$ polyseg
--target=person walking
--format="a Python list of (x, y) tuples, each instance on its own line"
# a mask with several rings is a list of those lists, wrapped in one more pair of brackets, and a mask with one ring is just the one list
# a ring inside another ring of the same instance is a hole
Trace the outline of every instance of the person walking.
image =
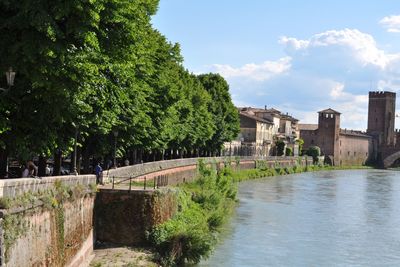
[(102, 178), (103, 174), (103, 170), (100, 164), (100, 162), (98, 162), (95, 168), (96, 182), (98, 184), (102, 184), (103, 186), (103, 180)]

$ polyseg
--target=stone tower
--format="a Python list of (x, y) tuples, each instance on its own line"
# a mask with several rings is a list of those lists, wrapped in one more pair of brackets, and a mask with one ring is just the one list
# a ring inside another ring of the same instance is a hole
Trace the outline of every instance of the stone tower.
[(339, 151), (340, 151), (339, 145), (340, 123), (340, 113), (330, 108), (325, 110), (318, 112), (319, 116), (318, 123), (318, 134), (319, 138), (318, 143), (321, 149), (321, 153), (330, 158), (333, 165), (340, 165)]
[(383, 145), (389, 145), (394, 143), (395, 115), (395, 107), (396, 93), (390, 92), (369, 92), (368, 120), (368, 125), (367, 132), (374, 137), (379, 147)]

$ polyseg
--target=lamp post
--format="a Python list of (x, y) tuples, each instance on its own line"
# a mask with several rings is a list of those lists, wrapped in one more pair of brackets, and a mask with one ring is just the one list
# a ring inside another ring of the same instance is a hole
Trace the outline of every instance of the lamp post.
[(8, 88), (7, 89), (1, 88), (0, 89), (1, 91), (5, 92), (9, 90), (14, 84), (14, 80), (15, 78), (16, 72), (13, 71), (12, 67), (10, 67), (8, 71), (5, 72)]
[(117, 144), (118, 130), (113, 130), (114, 140), (114, 146), (113, 161), (113, 168), (117, 168), (117, 164), (116, 153)]

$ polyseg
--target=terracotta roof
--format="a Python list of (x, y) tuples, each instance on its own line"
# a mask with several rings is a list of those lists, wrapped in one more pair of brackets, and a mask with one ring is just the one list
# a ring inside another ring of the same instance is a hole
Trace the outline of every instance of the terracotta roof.
[(368, 138), (372, 138), (372, 137), (364, 132), (360, 131), (351, 130), (345, 129), (340, 129), (340, 134), (343, 135), (352, 136)]
[(300, 130), (306, 130), (313, 131), (318, 129), (318, 124), (298, 124), (299, 131)]
[(265, 123), (273, 125), (273, 122), (269, 121), (270, 120), (265, 119), (249, 114), (245, 112), (240, 112), (240, 115), (254, 120)]
[(292, 121), (293, 122), (298, 122), (299, 120), (295, 118), (290, 115), (284, 114), (285, 115), (281, 115), (281, 118)]
[(335, 114), (341, 114), (341, 113), (330, 108), (323, 110), (318, 112), (318, 113), (322, 113)]

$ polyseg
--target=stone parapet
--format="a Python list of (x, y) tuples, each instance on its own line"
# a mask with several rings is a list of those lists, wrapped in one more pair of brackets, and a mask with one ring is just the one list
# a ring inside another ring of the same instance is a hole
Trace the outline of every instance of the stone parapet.
[(59, 180), (64, 184), (68, 186), (72, 186), (78, 184), (88, 185), (94, 183), (96, 183), (96, 179), (95, 175), (70, 175), (66, 176), (54, 176), (39, 178), (24, 178), (8, 179), (4, 179), (0, 180), (0, 197), (7, 197), (12, 198), (25, 193), (26, 192), (31, 192), (31, 193), (43, 191), (49, 189), (53, 187), (55, 181)]

